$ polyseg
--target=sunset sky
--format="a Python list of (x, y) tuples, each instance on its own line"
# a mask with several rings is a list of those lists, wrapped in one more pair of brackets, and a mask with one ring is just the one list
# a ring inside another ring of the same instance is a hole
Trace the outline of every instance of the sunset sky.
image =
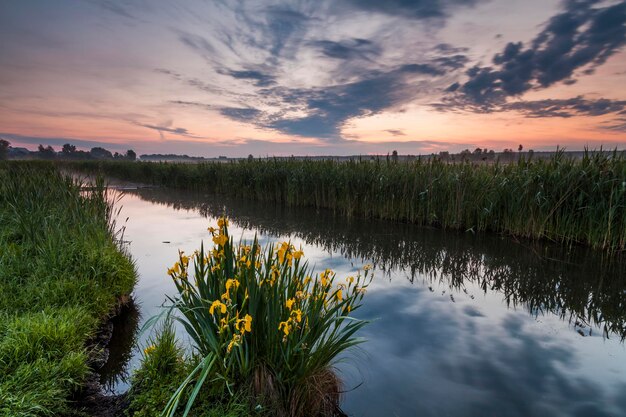
[(379, 153), (423, 154), (485, 147), (498, 151), (523, 144), (526, 149), (551, 150), (559, 145), (568, 149), (626, 147), (626, 1), (476, 0), (314, 0), (310, 1), (34, 0), (0, 1), (0, 135), (15, 146), (60, 145), (70, 142), (85, 150), (100, 145), (117, 152), (132, 148), (139, 153), (175, 153), (201, 156), (344, 155)]

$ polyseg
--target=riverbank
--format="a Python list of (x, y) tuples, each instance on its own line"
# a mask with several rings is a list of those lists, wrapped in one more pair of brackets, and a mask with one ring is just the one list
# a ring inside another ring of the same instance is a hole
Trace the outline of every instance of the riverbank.
[(132, 290), (137, 278), (134, 265), (118, 243), (111, 205), (101, 184), (86, 191), (68, 175), (62, 174), (49, 163), (17, 163), (5, 162), (0, 164), (0, 415), (15, 416), (81, 415), (80, 406), (88, 406), (83, 400), (88, 391), (95, 392), (94, 370), (105, 356), (106, 333), (101, 331)]
[(287, 159), (244, 160), (231, 163), (210, 163), (190, 164), (135, 162), (78, 162), (70, 164), (72, 168), (91, 173), (97, 172), (120, 179), (168, 187), (195, 190), (293, 206), (324, 208), (349, 217), (375, 218), (475, 232), (489, 231), (533, 239), (546, 239), (566, 244), (582, 244), (610, 252), (623, 251), (626, 247), (626, 158), (623, 153), (586, 153), (580, 158), (570, 158), (561, 152), (546, 160), (528, 160), (521, 157), (517, 163), (498, 164), (447, 163), (436, 159), (395, 162), (391, 160), (353, 160), (342, 162)]

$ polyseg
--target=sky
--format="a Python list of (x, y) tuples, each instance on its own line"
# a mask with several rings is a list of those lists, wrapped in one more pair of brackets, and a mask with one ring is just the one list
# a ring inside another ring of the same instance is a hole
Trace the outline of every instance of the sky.
[(0, 0), (0, 136), (16, 146), (75, 144), (80, 150), (100, 146), (115, 151), (134, 149), (138, 153), (173, 153), (200, 156), (336, 155), (385, 154), (396, 150), (401, 154), (426, 154), (480, 147), (500, 151), (507, 147), (540, 150), (626, 147), (626, 1), (564, 0), (363, 0), (233, 1), (215, 0)]

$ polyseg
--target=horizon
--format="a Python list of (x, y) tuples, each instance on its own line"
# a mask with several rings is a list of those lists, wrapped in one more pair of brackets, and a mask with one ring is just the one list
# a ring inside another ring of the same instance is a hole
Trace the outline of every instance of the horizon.
[(62, 0), (52, 3), (28, 0), (0, 4), (0, 31), (4, 41), (0, 46), (0, 137), (10, 140), (12, 147), (61, 146), (68, 142), (85, 151), (96, 146), (119, 152), (133, 149), (139, 154), (184, 154), (209, 158), (259, 156), (338, 156), (400, 154), (416, 155), (486, 148), (497, 152), (523, 144), (525, 150), (554, 151), (558, 146), (568, 151), (626, 149), (626, 1), (567, 0), (559, 1), (450, 0), (334, 1), (177, 2), (134, 0)]

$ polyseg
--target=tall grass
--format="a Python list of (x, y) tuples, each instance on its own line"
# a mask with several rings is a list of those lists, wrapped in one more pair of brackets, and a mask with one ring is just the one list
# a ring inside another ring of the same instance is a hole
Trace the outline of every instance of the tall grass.
[(531, 160), (520, 158), (517, 163), (476, 165), (471, 163), (450, 164), (434, 159), (404, 163), (389, 161), (352, 160), (348, 162), (299, 160), (291, 159), (247, 160), (229, 163), (186, 164), (109, 162), (75, 164), (76, 168), (100, 172), (123, 179), (171, 187), (200, 190), (294, 206), (305, 206), (330, 209), (342, 215), (386, 219), (460, 230), (500, 232), (535, 239), (543, 238), (568, 244), (579, 243), (608, 251), (626, 250), (626, 158), (623, 153), (586, 152), (580, 160), (569, 158), (562, 152), (557, 152), (550, 160)]
[(134, 265), (120, 250), (112, 234), (111, 207), (107, 201), (104, 188), (100, 185), (89, 191), (83, 191), (80, 184), (47, 163), (24, 163), (0, 162), (0, 416), (55, 416), (69, 411), (70, 396), (79, 390), (88, 373), (86, 342), (95, 334), (102, 319), (107, 316), (121, 295), (129, 294), (135, 282)]
[[(212, 392), (249, 393), (252, 403), (261, 405), (277, 416), (335, 416), (339, 406), (340, 382), (332, 370), (332, 363), (340, 353), (361, 342), (354, 334), (366, 323), (348, 316), (358, 308), (371, 279), (367, 268), (342, 282), (335, 281), (335, 274), (328, 269), (314, 278), (301, 252), (287, 242), (262, 248), (257, 241), (235, 245), (229, 236), (227, 219), (219, 218), (217, 229), (209, 228), (215, 246), (205, 252), (204, 245), (190, 257), (181, 252), (177, 263), (168, 271), (178, 290), (169, 311), (178, 312), (174, 317), (183, 325), (199, 359), (195, 367), (172, 396), (163, 414), (173, 417), (182, 399), (186, 400), (183, 416), (187, 415), (205, 383)], [(148, 369), (152, 355), (162, 355), (163, 346), (152, 346), (146, 349)]]

